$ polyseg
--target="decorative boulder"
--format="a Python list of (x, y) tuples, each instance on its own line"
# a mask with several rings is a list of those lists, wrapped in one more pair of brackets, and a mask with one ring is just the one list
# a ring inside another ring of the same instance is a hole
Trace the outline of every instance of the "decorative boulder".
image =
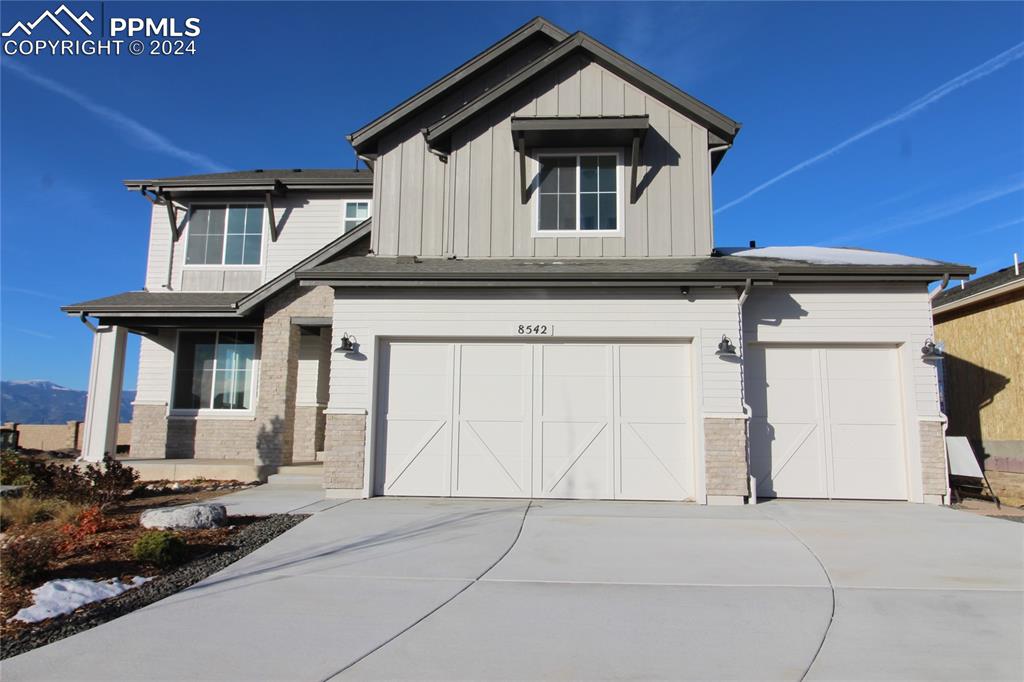
[(151, 509), (143, 512), (140, 521), (143, 528), (172, 529), (204, 529), (216, 527), (224, 521), (227, 515), (224, 505), (218, 504), (205, 503), (162, 509)]

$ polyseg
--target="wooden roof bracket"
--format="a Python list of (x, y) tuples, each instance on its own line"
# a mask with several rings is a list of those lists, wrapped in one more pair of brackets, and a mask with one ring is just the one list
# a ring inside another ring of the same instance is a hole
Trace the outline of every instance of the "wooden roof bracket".
[(637, 177), (640, 158), (641, 146), (641, 137), (639, 131), (635, 131), (632, 139), (631, 168), (630, 197), (630, 202), (635, 204), (638, 198)]
[(267, 211), (269, 220), (270, 232), (272, 241), (276, 242), (279, 236), (279, 232), (273, 202), (273, 196), (276, 194), (280, 196), (285, 194), (286, 190), (285, 186), (278, 179), (274, 184), (274, 190), (265, 192), (265, 204)]
[(521, 189), (521, 204), (528, 204), (529, 196), (528, 187), (526, 177), (526, 149), (525, 134), (520, 131), (517, 137), (517, 141), (519, 160), (520, 181)]
[(167, 212), (171, 230), (172, 238), (172, 243), (177, 241), (180, 237), (184, 230), (184, 224), (179, 229), (178, 215), (176, 207), (170, 193), (163, 192), (158, 195), (165, 205)]

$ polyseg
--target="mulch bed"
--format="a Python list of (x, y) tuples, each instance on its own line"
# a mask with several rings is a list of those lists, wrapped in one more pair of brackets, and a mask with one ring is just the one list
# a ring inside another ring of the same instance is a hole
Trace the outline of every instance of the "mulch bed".
[[(3, 620), (0, 630), (0, 659), (11, 657), (91, 628), (169, 596), (203, 579), (243, 557), (304, 520), (306, 515), (274, 515), (266, 517), (229, 517), (233, 526), (207, 530), (178, 531), (188, 540), (189, 553), (187, 563), (164, 571), (147, 564), (136, 563), (130, 556), (131, 543), (144, 531), (137, 524), (138, 509), (131, 505), (112, 512), (111, 528), (91, 538), (73, 554), (63, 557), (33, 583), (33, 587), (54, 578), (127, 579), (137, 575), (155, 576), (153, 580), (111, 599), (85, 606), (70, 614), (33, 624), (7, 621), (19, 608), (31, 604), (30, 587), (4, 587), (0, 609)], [(149, 501), (145, 508), (155, 506)]]

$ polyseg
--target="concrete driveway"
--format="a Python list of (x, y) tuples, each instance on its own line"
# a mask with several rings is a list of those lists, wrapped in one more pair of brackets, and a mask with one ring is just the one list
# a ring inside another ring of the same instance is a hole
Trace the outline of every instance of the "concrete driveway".
[(728, 508), (659, 503), (398, 499), (353, 501), (323, 511), (226, 570), (181, 593), (98, 628), (4, 662), (4, 680), (74, 680), (573, 679), (1024, 679), (1024, 525), (940, 508), (899, 503), (783, 502)]

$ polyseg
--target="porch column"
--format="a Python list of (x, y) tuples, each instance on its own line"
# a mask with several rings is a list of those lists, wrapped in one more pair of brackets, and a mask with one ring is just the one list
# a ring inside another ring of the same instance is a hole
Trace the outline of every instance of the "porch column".
[(81, 460), (100, 462), (108, 452), (112, 457), (116, 451), (116, 440), (123, 380), (127, 332), (123, 327), (111, 326), (97, 329), (93, 336), (93, 347), (81, 452)]

